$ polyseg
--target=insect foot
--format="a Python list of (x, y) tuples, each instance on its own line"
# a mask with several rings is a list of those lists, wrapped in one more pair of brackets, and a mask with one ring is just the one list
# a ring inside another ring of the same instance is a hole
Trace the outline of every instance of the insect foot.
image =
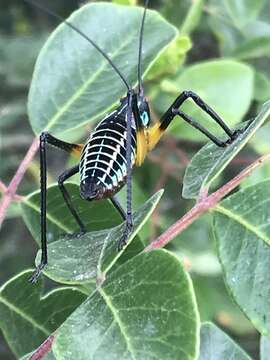
[(118, 243), (118, 251), (121, 251), (126, 244), (130, 234), (131, 233), (133, 228), (133, 224), (129, 222), (126, 222), (126, 226), (123, 234), (120, 239)]
[(78, 231), (80, 232), (70, 233), (61, 233), (60, 236), (62, 238), (68, 239), (75, 238), (79, 238), (85, 234), (87, 232), (85, 231)]
[(30, 283), (35, 284), (37, 281), (39, 276), (41, 275), (42, 271), (46, 265), (46, 263), (44, 262), (42, 263), (41, 263), (37, 266), (35, 270), (31, 276), (28, 280)]
[(229, 145), (230, 144), (240, 136), (245, 130), (245, 128), (243, 129), (238, 129), (234, 131), (231, 138), (230, 138), (226, 141), (226, 145)]

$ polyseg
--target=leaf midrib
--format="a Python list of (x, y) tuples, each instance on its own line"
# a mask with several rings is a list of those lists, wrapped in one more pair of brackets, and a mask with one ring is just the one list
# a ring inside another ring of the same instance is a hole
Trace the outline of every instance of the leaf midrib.
[(37, 328), (43, 333), (47, 336), (51, 335), (50, 334), (50, 331), (46, 329), (46, 328), (39, 324), (32, 318), (27, 315), (27, 314), (17, 307), (9, 302), (4, 298), (1, 295), (0, 298), (0, 302), (1, 302), (12, 311), (16, 313), (18, 315), (36, 328)]
[[(51, 129), (57, 121), (72, 105), (85, 91), (98, 77), (105, 69), (108, 65), (108, 61), (103, 61), (103, 62), (99, 70), (94, 73), (94, 75), (90, 76), (89, 79), (84, 82), (81, 87), (79, 87), (75, 93), (60, 107), (53, 117), (49, 120), (47, 125), (45, 129), (45, 131), (47, 131)], [(120, 47), (113, 53), (112, 54), (110, 58), (113, 60), (122, 50), (125, 47), (131, 43), (132, 43), (132, 38), (130, 37), (127, 41), (123, 41)]]
[(136, 360), (135, 354), (135, 350), (134, 350), (131, 342), (131, 338), (126, 334), (125, 330), (125, 326), (122, 321), (115, 308), (110, 298), (101, 287), (98, 290), (100, 294), (103, 298), (106, 304), (110, 310), (116, 323), (118, 324), (120, 331), (122, 334), (126, 342), (127, 349), (131, 355), (132, 359)]
[[(74, 230), (67, 227), (63, 224), (50, 215), (50, 214), (47, 210), (46, 216), (47, 220), (48, 220), (55, 225), (64, 231), (68, 233), (72, 232)], [(24, 204), (27, 205), (32, 209), (36, 211), (36, 212), (40, 214), (40, 210), (38, 206), (26, 199), (25, 201), (24, 199)]]
[(247, 221), (242, 217), (238, 214), (234, 213), (231, 209), (226, 208), (220, 205), (217, 205), (214, 209), (214, 211), (218, 212), (226, 216), (235, 221), (257, 236), (259, 238), (269, 245), (270, 243), (270, 238), (268, 238), (268, 236), (261, 231), (259, 230), (252, 224)]

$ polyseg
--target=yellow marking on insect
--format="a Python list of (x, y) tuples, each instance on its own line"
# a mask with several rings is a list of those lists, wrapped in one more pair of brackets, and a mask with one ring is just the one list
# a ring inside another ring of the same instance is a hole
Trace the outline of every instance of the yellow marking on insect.
[(75, 144), (70, 153), (72, 153), (70, 154), (76, 157), (80, 157), (82, 151), (84, 146), (83, 144)]
[(136, 137), (137, 146), (136, 151), (136, 166), (140, 166), (143, 162), (145, 158), (148, 151), (147, 130), (142, 128), (138, 132), (137, 130)]
[(152, 150), (156, 145), (160, 139), (164, 132), (164, 130), (160, 129), (160, 122), (159, 122), (152, 126), (148, 129), (140, 129), (137, 133), (137, 141), (136, 162), (136, 166), (140, 166), (143, 162), (148, 152)]
[(156, 145), (159, 141), (165, 130), (162, 130), (160, 127), (161, 123), (159, 122), (158, 122), (152, 126), (148, 130), (148, 152), (152, 150)]

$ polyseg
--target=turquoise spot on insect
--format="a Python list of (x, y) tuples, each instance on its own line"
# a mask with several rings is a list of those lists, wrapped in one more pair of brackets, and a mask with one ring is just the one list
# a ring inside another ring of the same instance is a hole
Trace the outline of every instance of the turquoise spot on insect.
[(150, 118), (149, 120), (149, 116), (147, 112), (148, 111), (144, 111), (141, 115), (140, 117), (141, 117), (142, 122), (144, 126), (147, 126), (149, 124)]

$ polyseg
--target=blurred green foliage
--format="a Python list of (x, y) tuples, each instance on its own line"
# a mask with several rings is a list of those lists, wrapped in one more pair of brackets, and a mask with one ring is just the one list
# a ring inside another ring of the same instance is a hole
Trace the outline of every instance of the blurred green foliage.
[[(160, 1), (150, 2), (150, 7), (156, 9), (170, 22), (178, 28), (180, 35), (164, 52), (146, 76), (146, 91), (152, 103), (153, 119), (158, 118), (182, 90), (194, 90), (214, 108), (231, 127), (242, 121), (255, 117), (264, 101), (270, 99), (270, 6), (267, 0), (244, 1), (218, 0), (193, 1), (185, 0)], [(31, 142), (33, 135), (27, 116), (26, 102), (35, 60), (43, 43), (56, 24), (51, 18), (19, 0), (3, 1), (3, 10), (0, 14), (0, 142), (1, 149), (0, 178), (7, 185)], [(259, 340), (255, 328), (234, 303), (225, 287), (220, 266), (214, 247), (209, 215), (195, 222), (168, 246), (186, 265), (192, 277), (202, 320), (214, 321), (236, 338), (254, 359), (258, 358)], [(140, 169), (133, 172), (135, 185), (134, 202), (136, 208), (147, 198), (157, 190), (164, 187), (165, 193), (149, 224), (143, 229), (142, 240), (148, 242), (177, 220), (193, 205), (193, 200), (184, 200), (181, 195), (182, 183), (186, 166), (192, 157), (207, 140), (183, 123), (175, 121), (168, 133)], [(20, 209), (15, 202), (9, 209), (8, 218), (1, 229), (0, 252), (0, 280), (2, 285), (12, 276), (33, 265), (34, 243), (21, 218)], [(214, 188), (224, 183), (260, 154), (269, 152), (270, 126), (266, 124), (226, 170), (215, 179)], [(23, 181), (18, 190), (19, 195), (25, 195), (39, 188), (39, 176), (38, 159), (35, 159), (29, 168)], [(59, 164), (69, 164), (73, 161), (62, 154), (56, 155), (53, 149), (49, 155), (49, 182), (54, 183), (59, 173)], [(49, 1), (45, 4), (65, 17), (78, 7), (77, 1)], [(214, 131), (219, 130), (190, 102), (183, 109)], [(270, 165), (265, 165), (244, 183), (243, 188), (270, 177)], [(80, 142), (85, 140), (92, 125), (88, 124), (70, 134), (65, 133), (65, 139)], [(0, 345), (0, 359), (14, 359), (2, 341)], [(133, 4), (137, 1), (118, 1), (113, 3)], [(125, 192), (119, 196), (125, 204)]]

